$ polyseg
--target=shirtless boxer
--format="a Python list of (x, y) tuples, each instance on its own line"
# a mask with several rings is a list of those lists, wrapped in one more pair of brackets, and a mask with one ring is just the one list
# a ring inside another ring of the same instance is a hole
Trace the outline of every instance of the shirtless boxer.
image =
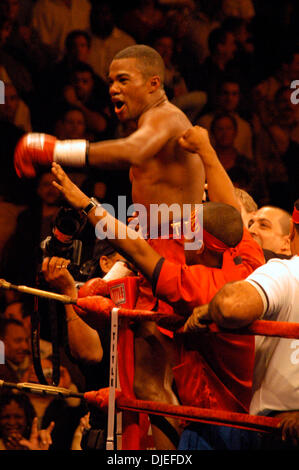
[(110, 65), (109, 80), (109, 88), (116, 115), (121, 122), (134, 121), (137, 129), (126, 138), (91, 143), (83, 140), (58, 141), (55, 137), (45, 134), (31, 133), (26, 135), (19, 141), (15, 153), (15, 168), (19, 177), (34, 177), (40, 164), (50, 166), (53, 161), (65, 166), (95, 166), (103, 169), (130, 168), (130, 177), (132, 185), (132, 202), (142, 204), (147, 208), (152, 204), (184, 204), (201, 203), (204, 185), (204, 171), (202, 161), (177, 144), (177, 139), (191, 124), (183, 112), (169, 102), (163, 88), (164, 72), (164, 64), (160, 55), (152, 48), (142, 45), (137, 45), (126, 48), (117, 54)]
[[(177, 138), (192, 125), (183, 112), (169, 102), (163, 88), (164, 72), (164, 64), (160, 55), (152, 48), (142, 45), (136, 45), (125, 49), (116, 55), (111, 64), (109, 74), (109, 88), (116, 115), (121, 122), (135, 122), (136, 130), (125, 138), (88, 144), (85, 140), (59, 141), (55, 137), (44, 134), (27, 134), (18, 143), (15, 153), (15, 168), (19, 176), (34, 177), (39, 165), (50, 165), (54, 161), (65, 166), (83, 166), (88, 165), (106, 169), (130, 168), (130, 178), (132, 185), (132, 199), (134, 203), (142, 204), (146, 209), (149, 218), (151, 204), (176, 204), (181, 210), (184, 204), (201, 204), (204, 186), (204, 171), (201, 159), (178, 145)], [(163, 240), (161, 246), (160, 239), (149, 241), (158, 253), (174, 261), (185, 262), (182, 240)], [(158, 334), (158, 342), (167, 343), (167, 338), (158, 332), (154, 324), (147, 323), (141, 325), (138, 351), (145, 351), (152, 336)], [(142, 287), (145, 301), (139, 308), (153, 309), (156, 304), (150, 286), (145, 282)], [(148, 218), (147, 227), (151, 226)]]

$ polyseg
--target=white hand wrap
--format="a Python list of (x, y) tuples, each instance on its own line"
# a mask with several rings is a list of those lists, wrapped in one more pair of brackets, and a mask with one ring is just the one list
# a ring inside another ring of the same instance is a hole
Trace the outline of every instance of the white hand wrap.
[(132, 271), (127, 267), (126, 263), (125, 263), (121, 261), (117, 261), (112, 267), (109, 272), (105, 275), (103, 279), (106, 281), (110, 281), (112, 280), (119, 279), (132, 275)]
[(67, 140), (59, 141), (55, 144), (54, 153), (54, 161), (58, 163), (63, 166), (85, 167), (86, 163), (86, 158), (87, 142), (86, 140), (82, 140), (76, 139), (78, 140)]

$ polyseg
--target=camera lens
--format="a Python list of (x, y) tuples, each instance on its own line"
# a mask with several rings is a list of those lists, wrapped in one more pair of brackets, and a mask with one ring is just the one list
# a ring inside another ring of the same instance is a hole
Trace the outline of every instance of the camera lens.
[(82, 225), (82, 221), (77, 211), (67, 208), (62, 208), (59, 212), (56, 219), (55, 224), (56, 228), (62, 233), (69, 236), (73, 236), (79, 232)]
[(71, 235), (75, 234), (79, 227), (79, 225), (77, 221), (74, 218), (67, 216), (63, 218), (57, 224), (57, 228), (63, 233), (66, 235)]

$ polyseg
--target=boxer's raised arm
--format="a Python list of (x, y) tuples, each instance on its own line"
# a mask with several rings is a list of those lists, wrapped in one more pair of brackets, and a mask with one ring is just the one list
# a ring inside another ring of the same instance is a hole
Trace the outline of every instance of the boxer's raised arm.
[(90, 165), (106, 169), (112, 169), (117, 168), (126, 164), (130, 166), (138, 166), (143, 164), (147, 160), (154, 157), (168, 141), (171, 133), (169, 125), (161, 125), (161, 118), (157, 112), (155, 120), (147, 118), (140, 128), (134, 132), (129, 136), (125, 138), (99, 142), (90, 144), (88, 155), (88, 161)]
[(210, 142), (207, 130), (199, 126), (194, 126), (182, 134), (178, 141), (179, 143), (184, 149), (197, 154), (201, 157), (205, 168), (208, 191), (210, 201), (226, 203), (236, 208), (240, 211), (240, 206), (236, 197), (233, 184), (226, 171), (219, 160), (215, 151)]
[(16, 172), (19, 177), (26, 177), (31, 178), (36, 176), (36, 168), (40, 166), (51, 166), (52, 162), (56, 162), (64, 166), (84, 167), (87, 164), (104, 169), (121, 169), (128, 168), (132, 165), (138, 166), (143, 164), (146, 160), (155, 156), (171, 137), (173, 130), (169, 117), (162, 112), (156, 110), (154, 115), (149, 111), (146, 116), (142, 118), (142, 123), (137, 130), (129, 136), (125, 138), (103, 141), (95, 143), (90, 143), (85, 140), (76, 139), (72, 140), (59, 140), (55, 137), (47, 134), (37, 133), (31, 133), (27, 134), (21, 138), (16, 147), (14, 155), (14, 164)]

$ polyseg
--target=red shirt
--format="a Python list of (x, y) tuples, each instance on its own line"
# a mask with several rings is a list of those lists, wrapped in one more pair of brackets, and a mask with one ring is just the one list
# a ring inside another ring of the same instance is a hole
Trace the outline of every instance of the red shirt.
[[(232, 334), (220, 334), (204, 333), (197, 337), (196, 350), (188, 350), (188, 344), (184, 344), (183, 336), (177, 335), (176, 339), (180, 353), (180, 364), (174, 370), (177, 388), (182, 404), (212, 408), (225, 409), (232, 411), (247, 411), (250, 402), (254, 357), (254, 337)], [(236, 248), (228, 250), (223, 253), (223, 263), (221, 268), (213, 268), (202, 265), (189, 266), (176, 263), (162, 258), (158, 263), (155, 275), (154, 284), (155, 295), (172, 306), (175, 312), (185, 316), (189, 316), (194, 307), (208, 303), (226, 282), (245, 279), (251, 272), (264, 263), (264, 256), (261, 249), (245, 228), (243, 238)]]

